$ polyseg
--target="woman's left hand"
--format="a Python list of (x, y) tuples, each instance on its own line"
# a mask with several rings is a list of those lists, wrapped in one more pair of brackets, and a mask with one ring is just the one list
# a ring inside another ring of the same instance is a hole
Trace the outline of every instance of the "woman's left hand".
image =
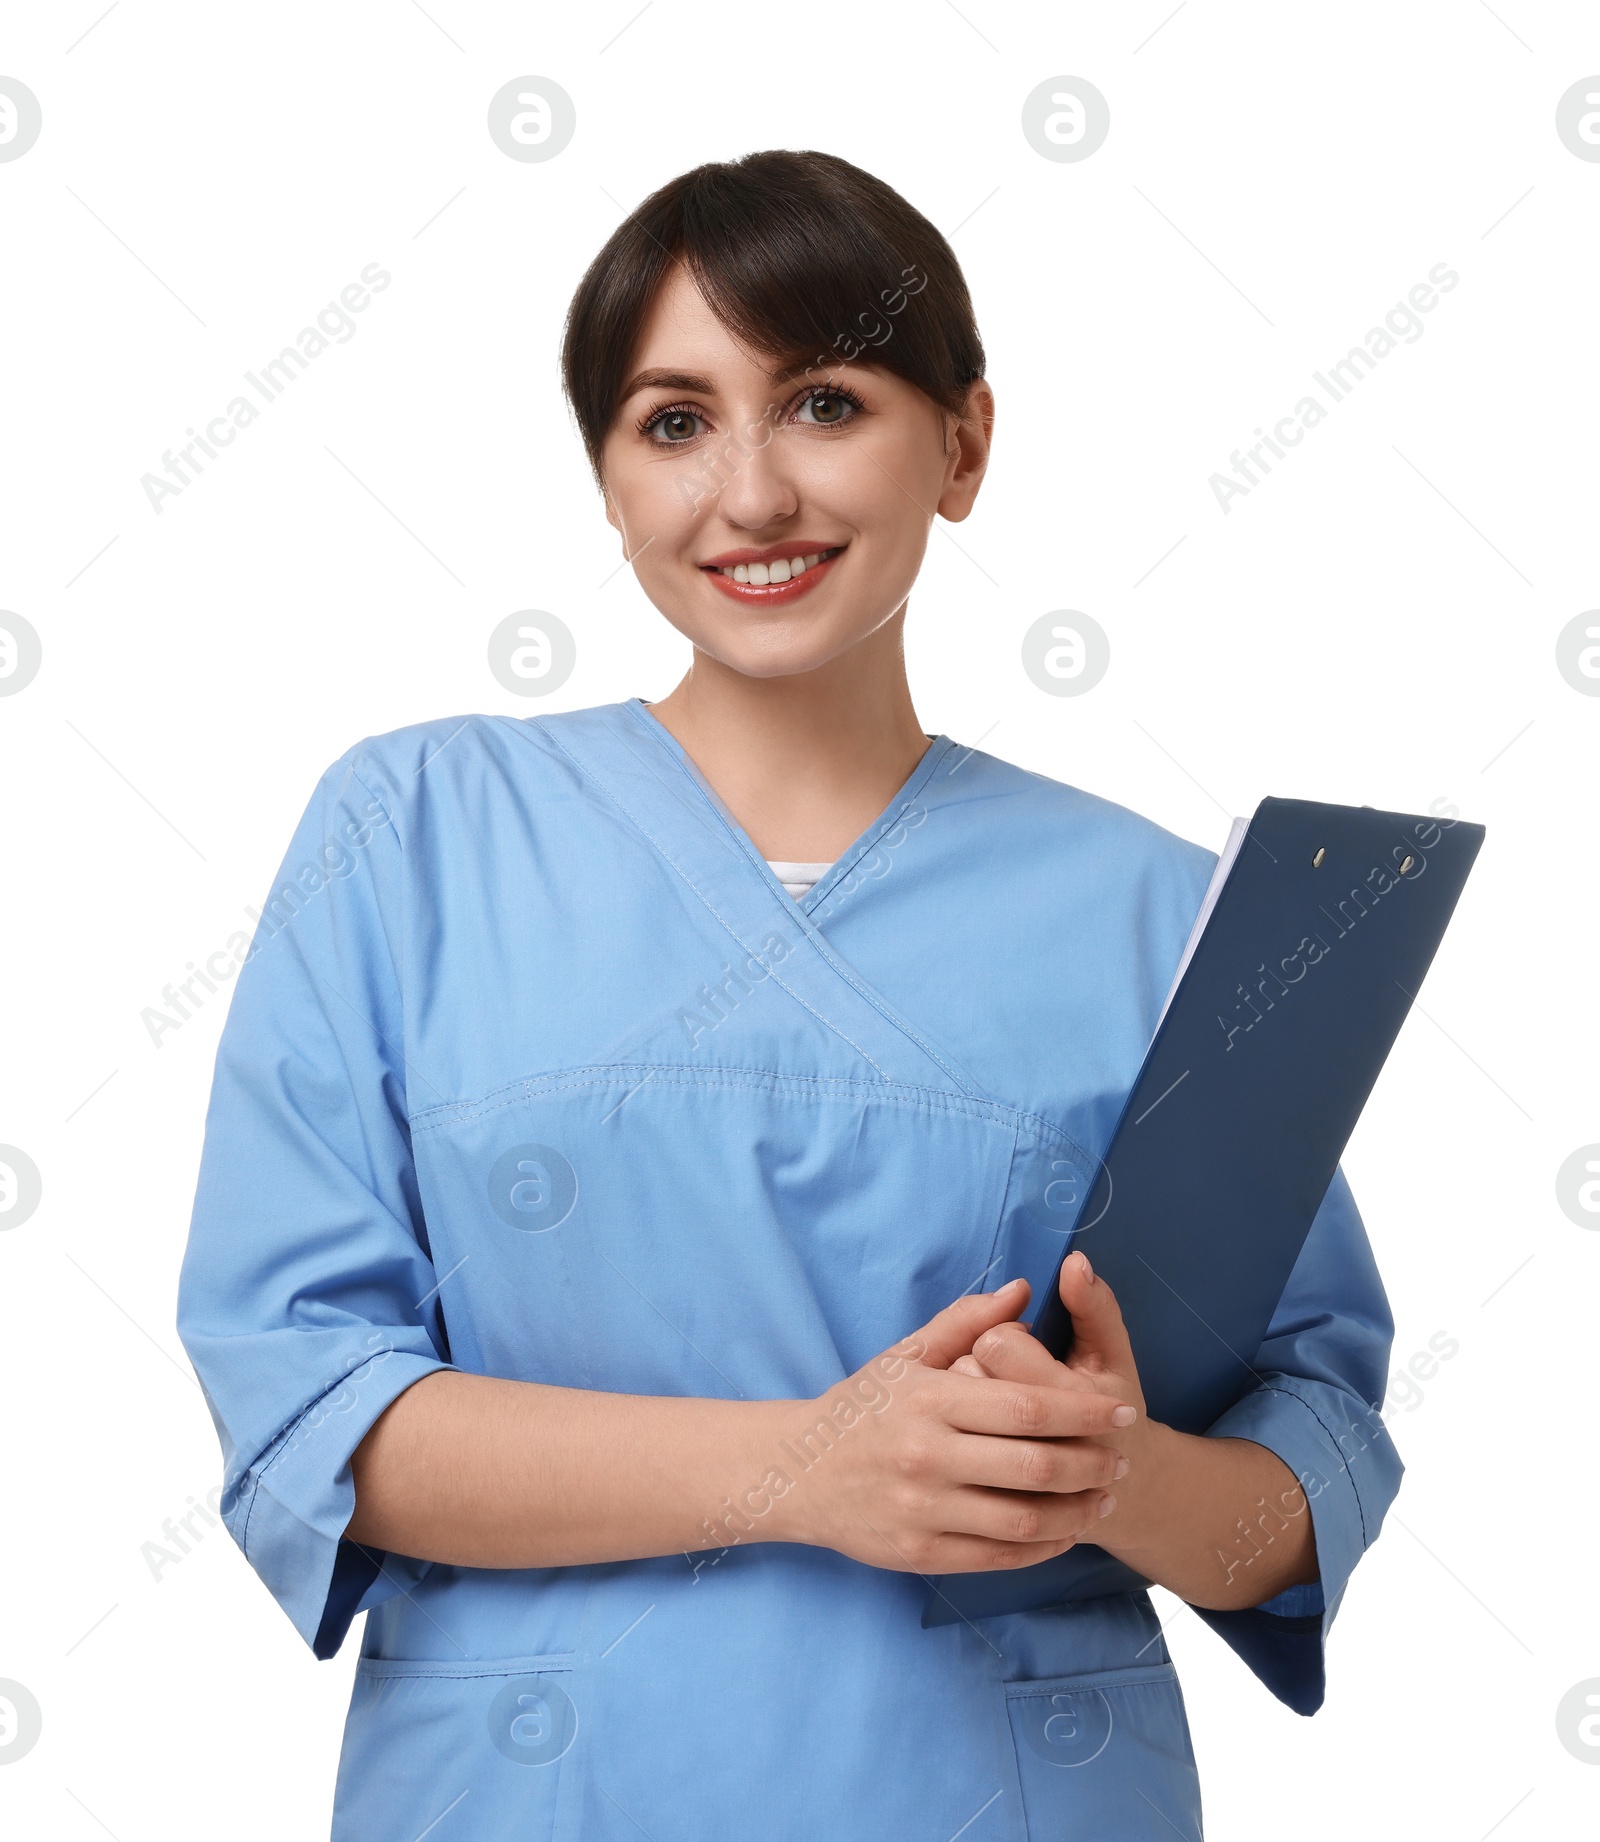
[(1056, 1360), (1019, 1320), (1009, 1320), (979, 1336), (972, 1351), (951, 1364), (952, 1371), (971, 1375), (1047, 1384), (1108, 1394), (1134, 1405), (1140, 1417), (1132, 1426), (1098, 1442), (1117, 1444), (1134, 1463), (1149, 1421), (1136, 1363), (1118, 1303), (1110, 1285), (1094, 1276), (1088, 1257), (1080, 1249), (1067, 1258), (1060, 1271), (1059, 1294), (1073, 1320), (1074, 1344), (1066, 1362)]
[(1246, 1437), (1193, 1436), (1150, 1418), (1120, 1308), (1109, 1284), (1095, 1277), (1084, 1253), (1075, 1250), (1061, 1266), (1059, 1294), (1073, 1321), (1074, 1343), (1066, 1362), (1057, 1361), (1019, 1320), (1008, 1320), (976, 1337), (972, 1351), (949, 1365), (954, 1373), (1112, 1394), (1137, 1408), (1135, 1423), (1111, 1436), (1087, 1435), (1095, 1443), (1116, 1445), (1128, 1470), (1116, 1472), (1115, 1506), (1090, 1536), (1095, 1544), (1194, 1605), (1229, 1610), (1263, 1603), (1286, 1586), (1320, 1578), (1309, 1502), (1295, 1473), (1272, 1451)]
[[(1072, 1351), (1063, 1363), (1053, 1357), (1026, 1325), (1012, 1319), (979, 1336), (970, 1353), (949, 1366), (955, 1373), (990, 1377), (997, 1382), (1026, 1382), (1113, 1396), (1132, 1405), (1139, 1417), (1115, 1436), (1121, 1459), (1115, 1476), (1116, 1504), (1093, 1538), (1108, 1551), (1117, 1551), (1124, 1536), (1142, 1541), (1151, 1500), (1164, 1494), (1165, 1429), (1151, 1420), (1117, 1296), (1080, 1251), (1068, 1255), (1061, 1266), (1061, 1302), (1072, 1315)], [(1113, 1444), (1102, 1436), (1095, 1444)]]

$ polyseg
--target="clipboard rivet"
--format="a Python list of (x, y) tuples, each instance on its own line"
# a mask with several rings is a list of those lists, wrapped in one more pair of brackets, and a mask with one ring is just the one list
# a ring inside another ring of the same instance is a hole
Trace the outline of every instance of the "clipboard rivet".
[(1313, 867), (1320, 867), (1325, 857), (1325, 847), (1319, 847), (1313, 858)]
[(1408, 873), (1414, 860), (1412, 856), (1408, 854), (1398, 868), (1401, 875)]

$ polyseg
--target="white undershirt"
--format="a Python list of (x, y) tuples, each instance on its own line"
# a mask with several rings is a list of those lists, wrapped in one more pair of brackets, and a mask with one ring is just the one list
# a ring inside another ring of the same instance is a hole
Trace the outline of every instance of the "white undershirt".
[(790, 896), (797, 901), (807, 894), (810, 890), (832, 867), (831, 863), (800, 862), (767, 860), (768, 866)]

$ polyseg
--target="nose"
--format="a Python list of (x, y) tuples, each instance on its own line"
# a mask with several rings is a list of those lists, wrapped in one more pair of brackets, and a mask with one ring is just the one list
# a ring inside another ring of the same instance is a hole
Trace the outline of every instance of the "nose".
[(715, 470), (722, 483), (716, 495), (716, 506), (725, 523), (755, 532), (797, 513), (799, 502), (798, 488), (784, 456), (782, 437), (768, 416), (749, 419), (719, 453)]

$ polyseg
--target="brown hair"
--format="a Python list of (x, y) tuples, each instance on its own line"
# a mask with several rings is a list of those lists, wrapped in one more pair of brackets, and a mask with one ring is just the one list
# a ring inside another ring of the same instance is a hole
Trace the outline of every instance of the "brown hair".
[(785, 363), (867, 362), (901, 376), (950, 413), (961, 412), (969, 386), (984, 373), (985, 359), (965, 280), (945, 237), (889, 185), (837, 156), (813, 151), (769, 150), (731, 162), (704, 164), (670, 181), (645, 200), (615, 231), (584, 273), (568, 310), (562, 349), (563, 382), (597, 480), (602, 446), (616, 416), (644, 321), (671, 263), (681, 261), (721, 322), (750, 348)]

